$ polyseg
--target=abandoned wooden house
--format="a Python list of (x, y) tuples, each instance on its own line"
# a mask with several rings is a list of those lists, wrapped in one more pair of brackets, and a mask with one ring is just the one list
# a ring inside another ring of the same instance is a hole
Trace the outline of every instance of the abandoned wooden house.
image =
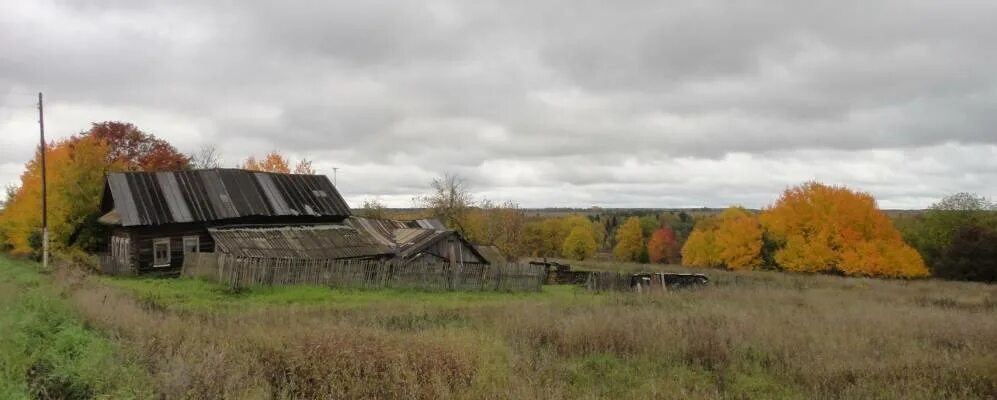
[(211, 169), (173, 172), (128, 172), (108, 174), (101, 203), (102, 216), (99, 221), (111, 227), (108, 253), (102, 259), (103, 269), (113, 273), (178, 275), (186, 254), (218, 251), (239, 256), (321, 257), (327, 259), (383, 259), (393, 257), (395, 251), (372, 240), (365, 234), (343, 223), (351, 214), (350, 209), (327, 176), (270, 173), (231, 169)]
[(495, 263), (500, 260), (491, 260), (481, 253), (478, 248), (454, 230), (446, 229), (440, 221), (433, 219), (426, 219), (407, 221), (350, 217), (346, 223), (359, 231), (366, 232), (376, 243), (392, 249), (394, 253), (394, 260), (406, 263), (416, 262), (476, 265), (487, 265)]

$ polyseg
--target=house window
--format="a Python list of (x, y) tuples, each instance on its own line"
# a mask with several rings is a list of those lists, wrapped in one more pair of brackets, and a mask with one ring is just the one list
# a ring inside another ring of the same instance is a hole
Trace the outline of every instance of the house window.
[(112, 237), (112, 258), (116, 261), (123, 264), (127, 264), (129, 256), (129, 239), (121, 237)]
[(114, 260), (120, 260), (120, 249), (119, 245), (120, 239), (119, 237), (112, 237), (111, 240), (110, 250), (111, 254), (111, 258)]
[(187, 236), (183, 238), (183, 250), (185, 255), (195, 253), (199, 253), (199, 236)]
[(170, 255), (171, 257), (170, 241), (169, 239), (158, 239), (153, 242), (153, 267), (167, 267), (171, 265)]

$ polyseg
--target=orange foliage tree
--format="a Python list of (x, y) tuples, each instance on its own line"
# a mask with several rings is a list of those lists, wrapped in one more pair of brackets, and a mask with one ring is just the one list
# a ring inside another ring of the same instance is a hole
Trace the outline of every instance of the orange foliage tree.
[(677, 261), (678, 245), (674, 232), (668, 226), (663, 226), (652, 233), (647, 245), (649, 258), (650, 262), (655, 263), (667, 262), (669, 263)]
[(735, 270), (755, 269), (762, 265), (763, 230), (757, 218), (741, 207), (732, 207), (727, 209), (718, 216), (708, 218), (697, 224), (682, 249), (683, 264), (689, 266), (721, 266)]
[(284, 155), (276, 151), (272, 151), (265, 155), (262, 159), (258, 160), (252, 155), (248, 157), (240, 167), (247, 170), (280, 173), (290, 173), (290, 162)]
[[(72, 245), (85, 248), (96, 248), (104, 238), (102, 227), (96, 222), (105, 174), (112, 171), (133, 170), (176, 170), (189, 168), (191, 160), (165, 141), (143, 132), (132, 124), (121, 122), (93, 123), (90, 129), (66, 139), (50, 142), (46, 154), (48, 186), (49, 224), (53, 249), (58, 250)], [(37, 251), (40, 244), (41, 202), (40, 153), (25, 165), (20, 184), (11, 194), (0, 217), (0, 240), (16, 254), (27, 255)]]
[(291, 161), (281, 153), (277, 151), (272, 151), (264, 155), (263, 159), (258, 159), (253, 155), (249, 156), (243, 163), (237, 166), (238, 168), (255, 171), (279, 173), (289, 173), (309, 175), (314, 175), (316, 172), (313, 167), (313, 161), (303, 158), (298, 162), (292, 170), (291, 165)]
[[(81, 228), (92, 227), (103, 187), (103, 175), (113, 169), (123, 169), (122, 162), (107, 163), (111, 156), (108, 145), (91, 136), (79, 136), (50, 143), (46, 152), (49, 223), (52, 243), (56, 249), (70, 245), (70, 236), (84, 234), (89, 240), (98, 234)], [(21, 184), (13, 194), (0, 217), (0, 232), (15, 255), (27, 255), (37, 251), (41, 221), (41, 182), (39, 153), (29, 162), (21, 176)]]
[(761, 221), (769, 237), (776, 245), (774, 260), (779, 267), (792, 271), (815, 272), (838, 271), (851, 276), (911, 277), (927, 276), (928, 271), (919, 254), (904, 242), (886, 214), (878, 210), (874, 199), (870, 194), (852, 191), (844, 187), (830, 186), (814, 182), (807, 183), (787, 189), (771, 208), (763, 213)]

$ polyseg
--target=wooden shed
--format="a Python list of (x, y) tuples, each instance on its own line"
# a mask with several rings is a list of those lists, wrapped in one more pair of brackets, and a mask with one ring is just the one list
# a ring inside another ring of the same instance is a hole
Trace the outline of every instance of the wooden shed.
[(363, 231), (381, 245), (392, 248), (394, 252), (394, 259), (405, 263), (412, 262), (425, 262), (473, 265), (487, 265), (493, 263), (457, 231), (446, 229), (440, 221), (433, 219), (424, 219), (408, 221), (351, 217), (345, 222), (359, 231)]

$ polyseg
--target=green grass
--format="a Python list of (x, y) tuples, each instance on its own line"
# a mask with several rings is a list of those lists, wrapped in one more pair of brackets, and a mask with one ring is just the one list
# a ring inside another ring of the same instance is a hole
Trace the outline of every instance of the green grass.
[(52, 286), (49, 277), (39, 274), (37, 264), (0, 257), (0, 349), (0, 398), (9, 399), (47, 398), (72, 399), (106, 398), (111, 399), (148, 398), (152, 395), (147, 390), (148, 378), (142, 370), (120, 358), (114, 344), (85, 327), (69, 305)]
[(222, 285), (195, 279), (158, 279), (101, 277), (100, 281), (109, 286), (126, 290), (142, 302), (152, 307), (177, 311), (242, 311), (263, 308), (288, 306), (345, 309), (357, 309), (369, 306), (388, 306), (395, 304), (432, 306), (438, 308), (457, 308), (469, 306), (505, 305), (511, 302), (522, 302), (537, 303), (591, 301), (599, 300), (578, 287), (566, 286), (546, 286), (541, 293), (480, 292), (430, 292), (414, 290), (389, 289), (356, 290), (331, 288), (319, 286), (304, 286), (261, 288), (235, 292)]

